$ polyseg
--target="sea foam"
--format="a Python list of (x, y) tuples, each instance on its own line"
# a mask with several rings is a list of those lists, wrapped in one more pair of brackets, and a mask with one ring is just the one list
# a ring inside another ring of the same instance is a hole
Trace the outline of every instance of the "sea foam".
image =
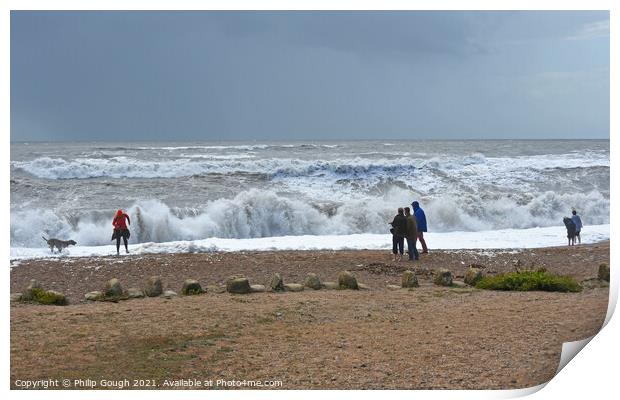
[[(133, 255), (159, 253), (191, 253), (214, 252), (315, 250), (384, 250), (388, 252), (391, 248), (391, 235), (355, 234), (353, 235), (310, 235), (241, 239), (233, 239), (211, 238), (199, 240), (177, 241), (160, 243), (150, 242), (130, 245), (130, 253)], [(438, 249), (520, 249), (559, 246), (566, 245), (566, 232), (564, 227), (534, 228), (521, 230), (513, 229), (492, 231), (429, 233), (424, 237), (432, 251)], [(10, 254), (11, 260), (19, 260), (35, 258), (48, 258), (105, 256), (117, 254), (114, 246), (77, 246), (66, 249), (61, 253), (52, 254), (47, 248), (29, 248), (17, 247), (11, 248)], [(582, 233), (582, 244), (593, 243), (609, 239), (610, 224), (588, 226)]]

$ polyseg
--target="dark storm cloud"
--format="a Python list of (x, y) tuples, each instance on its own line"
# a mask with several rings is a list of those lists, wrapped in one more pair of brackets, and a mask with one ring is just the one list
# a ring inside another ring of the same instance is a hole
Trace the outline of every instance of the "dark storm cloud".
[(337, 139), (366, 138), (609, 137), (609, 20), (607, 12), (33, 12), (12, 12), (11, 19), (11, 140), (200, 139)]

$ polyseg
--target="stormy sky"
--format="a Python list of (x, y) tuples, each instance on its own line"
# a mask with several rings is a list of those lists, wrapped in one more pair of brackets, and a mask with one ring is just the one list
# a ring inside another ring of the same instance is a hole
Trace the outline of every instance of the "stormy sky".
[(323, 139), (580, 138), (609, 138), (609, 13), (605, 11), (467, 12), (430, 11), (384, 12), (199, 12), (114, 12), (12, 11), (11, 16), (11, 141), (55, 140), (319, 140)]

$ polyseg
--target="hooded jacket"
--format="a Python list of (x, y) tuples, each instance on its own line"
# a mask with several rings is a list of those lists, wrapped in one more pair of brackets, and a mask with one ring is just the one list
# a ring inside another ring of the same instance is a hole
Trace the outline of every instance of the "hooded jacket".
[(420, 207), (418, 201), (413, 201), (412, 206), (417, 223), (417, 231), (420, 232), (427, 232), (427, 224), (425, 215), (424, 211)]
[(125, 221), (127, 221), (127, 223), (131, 224), (130, 219), (128, 215), (119, 210), (113, 220), (112, 225), (113, 225), (115, 230), (122, 229), (120, 230), (125, 230), (127, 229), (127, 225)]

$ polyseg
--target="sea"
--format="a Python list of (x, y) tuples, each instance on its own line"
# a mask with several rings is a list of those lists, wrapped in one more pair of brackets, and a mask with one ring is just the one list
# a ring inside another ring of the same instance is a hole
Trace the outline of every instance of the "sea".
[[(118, 208), (126, 210), (131, 219), (130, 253), (134, 254), (188, 252), (286, 250), (391, 249), (390, 223), (399, 207), (409, 206), (416, 199), (425, 212), (428, 223), (427, 242), (430, 249), (514, 249), (566, 245), (566, 231), (561, 219), (575, 208), (583, 220), (582, 242), (589, 243), (610, 239), (610, 140), (377, 140), (373, 141), (186, 142), (115, 142), (11, 143), (10, 162), (10, 252), (12, 260), (42, 257), (100, 256), (117, 254), (111, 239), (113, 216)], [(77, 241), (77, 245), (52, 255), (42, 236)]]

